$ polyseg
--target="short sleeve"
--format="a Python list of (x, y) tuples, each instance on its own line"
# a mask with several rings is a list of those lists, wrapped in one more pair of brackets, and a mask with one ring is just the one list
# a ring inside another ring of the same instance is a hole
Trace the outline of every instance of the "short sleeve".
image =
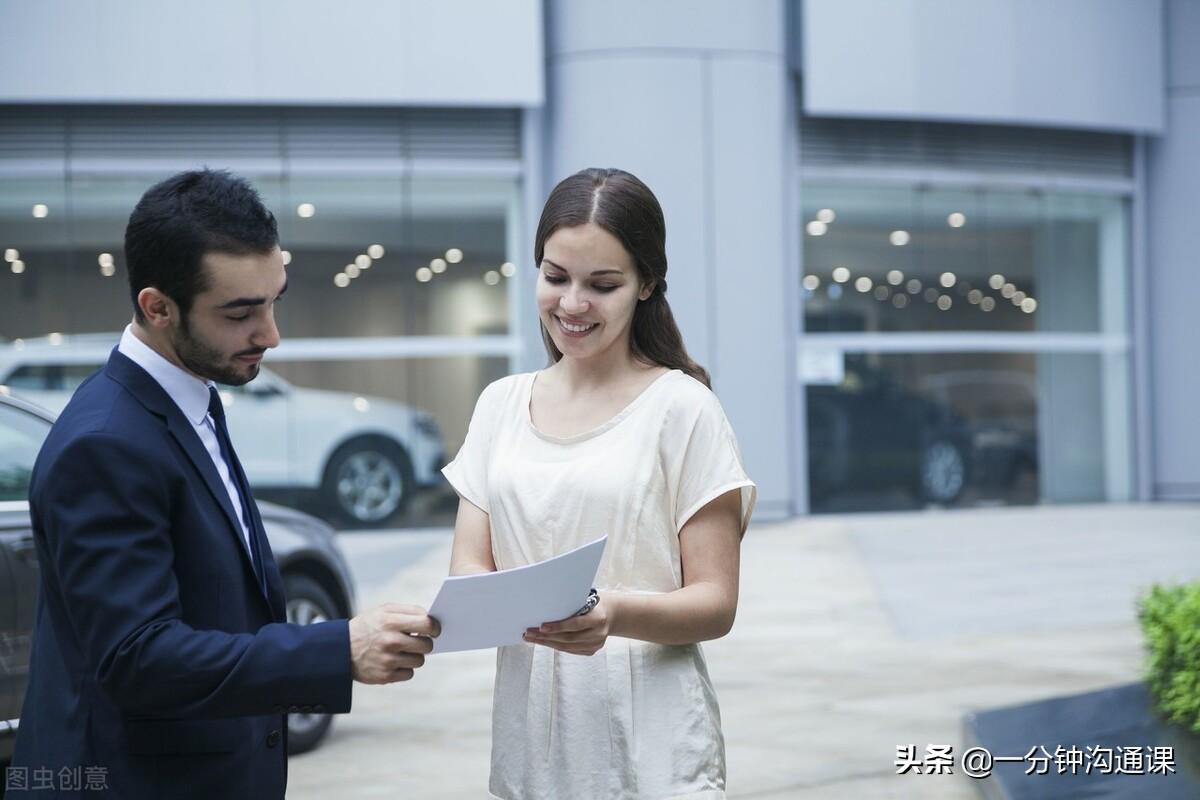
[(463, 498), (485, 512), (489, 514), (487, 473), (494, 421), (497, 415), (496, 405), (499, 401), (501, 392), (496, 391), (497, 383), (493, 383), (484, 389), (476, 403), (464, 442), (453, 460), (442, 469), (442, 473), (457, 493)]
[(674, 444), (683, 455), (679, 467), (676, 493), (676, 534), (706, 504), (732, 490), (739, 489), (741, 497), (741, 522), (739, 534), (744, 535), (756, 501), (757, 489), (744, 468), (733, 430), (716, 396), (706, 389), (689, 416), (691, 424), (686, 427), (685, 441)]

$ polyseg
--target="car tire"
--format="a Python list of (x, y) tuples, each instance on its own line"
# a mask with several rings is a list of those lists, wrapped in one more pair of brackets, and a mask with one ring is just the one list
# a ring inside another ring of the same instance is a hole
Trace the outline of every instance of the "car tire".
[[(306, 625), (339, 618), (338, 606), (323, 587), (309, 576), (297, 574), (284, 575), (287, 617), (289, 623)], [(289, 756), (304, 753), (316, 748), (332, 727), (333, 714), (311, 713), (288, 713), (288, 730), (287, 749)]]
[(353, 528), (384, 527), (404, 512), (411, 501), (415, 485), (411, 461), (403, 448), (392, 440), (382, 437), (364, 437), (350, 441), (338, 448), (327, 464), (322, 485), (322, 501), (342, 525)]
[(938, 439), (927, 444), (921, 452), (919, 482), (921, 496), (927, 502), (942, 504), (952, 504), (961, 494), (967, 483), (967, 462), (962, 448), (953, 442), (945, 439)]

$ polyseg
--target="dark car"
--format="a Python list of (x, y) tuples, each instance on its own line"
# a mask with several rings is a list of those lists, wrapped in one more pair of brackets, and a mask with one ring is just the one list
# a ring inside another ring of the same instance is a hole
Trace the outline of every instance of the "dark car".
[(807, 425), (810, 485), (814, 509), (828, 506), (840, 493), (877, 494), (900, 490), (916, 504), (953, 504), (968, 483), (970, 440), (965, 422), (949, 407), (903, 388), (886, 371), (853, 361), (847, 363), (844, 381), (838, 386), (812, 385), (807, 388)]
[[(31, 639), (39, 576), (27, 495), (33, 464), (54, 419), (49, 412), (9, 396), (0, 395), (0, 761), (10, 760), (28, 676)], [(354, 592), (349, 569), (336, 544), (333, 529), (314, 517), (269, 503), (259, 503), (264, 526), (283, 577), (287, 595), (288, 621), (303, 624), (353, 616)], [(289, 719), (289, 753), (299, 753), (314, 748), (326, 734), (332, 722), (331, 714), (290, 714)]]

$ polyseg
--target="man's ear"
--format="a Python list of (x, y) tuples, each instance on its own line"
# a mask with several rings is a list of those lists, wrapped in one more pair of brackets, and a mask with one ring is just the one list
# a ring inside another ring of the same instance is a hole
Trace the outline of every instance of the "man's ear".
[(137, 297), (137, 304), (141, 311), (147, 327), (161, 329), (168, 327), (174, 319), (181, 315), (178, 306), (172, 299), (155, 287), (146, 287), (140, 291)]

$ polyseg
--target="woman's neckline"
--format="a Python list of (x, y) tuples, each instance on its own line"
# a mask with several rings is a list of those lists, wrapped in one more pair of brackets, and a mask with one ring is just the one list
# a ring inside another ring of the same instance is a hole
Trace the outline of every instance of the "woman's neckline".
[(647, 396), (669, 376), (681, 370), (671, 369), (655, 378), (628, 404), (608, 420), (589, 430), (567, 436), (557, 436), (541, 431), (534, 423), (532, 417), (532, 397), (534, 384), (542, 371), (531, 372), (524, 406), (526, 423), (531, 431), (541, 439), (558, 444), (570, 444), (593, 438), (607, 431), (619, 423), (641, 404)]

